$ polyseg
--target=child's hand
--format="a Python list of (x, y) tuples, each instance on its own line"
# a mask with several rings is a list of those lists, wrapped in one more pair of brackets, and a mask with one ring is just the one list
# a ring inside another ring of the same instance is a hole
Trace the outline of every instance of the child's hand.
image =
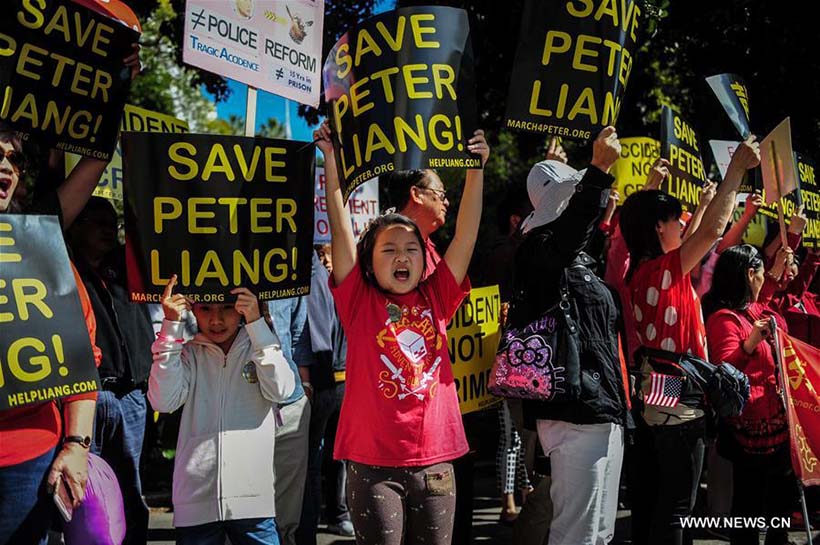
[(243, 316), (248, 324), (257, 321), (261, 316), (258, 298), (246, 288), (240, 286), (239, 288), (235, 288), (229, 293), (237, 295), (235, 306), (236, 311)]
[(171, 321), (177, 322), (181, 320), (181, 316), (184, 311), (191, 309), (191, 305), (187, 298), (181, 294), (172, 294), (177, 281), (177, 276), (175, 273), (171, 278), (166, 286), (162, 299), (162, 303), (165, 319)]
[(478, 129), (474, 132), (474, 136), (469, 140), (467, 148), (470, 153), (477, 154), (481, 157), (482, 167), (485, 166), (490, 154), (490, 148), (485, 138), (483, 130)]
[(326, 118), (318, 129), (314, 131), (313, 136), (317, 146), (324, 155), (326, 159), (333, 156), (333, 144), (331, 138), (331, 131), (328, 120)]

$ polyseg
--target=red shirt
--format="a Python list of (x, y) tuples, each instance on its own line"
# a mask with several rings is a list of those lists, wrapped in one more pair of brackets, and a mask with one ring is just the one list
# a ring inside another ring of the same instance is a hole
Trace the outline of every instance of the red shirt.
[(692, 285), (689, 273), (683, 275), (679, 248), (640, 265), (634, 273), (629, 285), (638, 339), (643, 346), (679, 353), (690, 353), (695, 356), (708, 360), (708, 352), (706, 346), (706, 334), (702, 314), (700, 301)]
[[(34, 459), (46, 453), (56, 445), (62, 434), (62, 420), (55, 401), (31, 405), (0, 412), (0, 467), (10, 467)], [(94, 355), (95, 365), (99, 367), (101, 360), (101, 350), (95, 345), (96, 329), (96, 322), (88, 295), (83, 283), (72, 263), (71, 265), (74, 275), (82, 308)], [(63, 402), (83, 399), (96, 400), (97, 392), (86, 393), (63, 398)]]
[(743, 343), (751, 334), (753, 321), (774, 315), (780, 328), (786, 331), (786, 325), (782, 317), (759, 303), (753, 303), (744, 313), (725, 309), (719, 310), (710, 316), (707, 322), (707, 336), (711, 353), (715, 363), (728, 362), (746, 374), (750, 382), (750, 397), (741, 414), (743, 419), (764, 419), (783, 414), (782, 406), (776, 389), (775, 363), (771, 344), (766, 341), (760, 342), (752, 354), (747, 354), (743, 348)]
[(616, 223), (611, 231), (610, 244), (607, 254), (607, 260), (604, 281), (617, 291), (621, 302), (624, 325), (627, 337), (627, 349), (624, 354), (630, 368), (634, 365), (634, 353), (640, 345), (635, 324), (633, 309), (631, 302), (631, 292), (625, 281), (625, 276), (629, 267), (630, 257), (628, 249), (621, 233), (620, 226)]
[(334, 450), (334, 457), (370, 465), (392, 467), (429, 465), (458, 458), (468, 452), (447, 346), (446, 326), (471, 287), (467, 277), (459, 287), (445, 262), (441, 261), (434, 273), (409, 294), (396, 295), (383, 292), (365, 281), (357, 264), (340, 286), (336, 286), (331, 276), (330, 285), (348, 342), (345, 392)]
[(426, 251), (425, 272), (421, 280), (425, 280), (432, 275), (442, 258), (438, 252), (436, 246), (432, 240), (429, 238), (425, 240)]
[[(820, 254), (809, 253), (800, 268), (798, 276), (790, 283), (785, 291), (774, 294), (769, 304), (772, 309), (785, 318), (788, 325), (790, 335), (816, 347), (820, 345), (820, 297), (816, 294), (812, 293), (809, 289), (820, 265)], [(761, 300), (765, 299), (768, 295), (762, 295)]]

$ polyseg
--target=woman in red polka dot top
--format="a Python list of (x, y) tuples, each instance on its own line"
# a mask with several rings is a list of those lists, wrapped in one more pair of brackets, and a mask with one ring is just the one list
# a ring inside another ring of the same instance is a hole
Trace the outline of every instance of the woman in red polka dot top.
[[(636, 192), (625, 201), (621, 214), (620, 226), (631, 257), (626, 279), (630, 290), (638, 338), (643, 346), (680, 353), (689, 353), (708, 360), (705, 329), (699, 299), (691, 283), (690, 272), (700, 262), (722, 234), (733, 212), (737, 189), (747, 170), (759, 165), (759, 149), (754, 137), (749, 137), (735, 152), (724, 179), (704, 213), (699, 226), (689, 226), (694, 230), (683, 240), (682, 210), (680, 202), (673, 196), (658, 190)], [(649, 543), (682, 544), (683, 534), (680, 519), (691, 514), (703, 461), (705, 426), (702, 410), (647, 405), (643, 412), (645, 442), (639, 447), (642, 455), (647, 455), (645, 470), (659, 478), (652, 480), (653, 489), (642, 495), (649, 512), (635, 518), (651, 521), (648, 531)]]

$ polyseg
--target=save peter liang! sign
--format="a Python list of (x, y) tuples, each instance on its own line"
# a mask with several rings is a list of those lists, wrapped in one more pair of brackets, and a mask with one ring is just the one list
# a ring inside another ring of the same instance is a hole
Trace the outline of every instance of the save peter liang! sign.
[(591, 139), (606, 125), (615, 125), (632, 68), (643, 17), (642, 3), (637, 0), (577, 0), (563, 1), (527, 0), (524, 7), (516, 57), (513, 65), (504, 126), (510, 129), (582, 139)]
[(178, 276), (178, 292), (190, 297), (195, 302), (232, 302), (230, 290), (245, 286), (264, 300), (303, 296), (309, 292), (312, 265), (314, 148), (302, 142), (275, 139), (193, 134), (128, 132), (123, 134), (123, 149), (129, 291), (132, 302), (160, 302), (164, 287), (174, 273)]
[(346, 200), (357, 186), (379, 175), (395, 170), (447, 167), (460, 168), (481, 168), (481, 159), (467, 151), (466, 144), (476, 128), (476, 118), (473, 58), (468, 17), (464, 10), (446, 7), (420, 6), (399, 9), (377, 15), (344, 34), (330, 52), (325, 62), (323, 76), (326, 99), (330, 106), (328, 117), (334, 131), (335, 149), (343, 195)]
[(110, 159), (117, 142), (116, 138), (123, 109), (131, 82), (130, 71), (122, 62), (139, 38), (138, 32), (70, 1), (46, 0), (3, 0), (0, 18), (0, 120), (18, 130), (36, 135), (60, 150), (105, 160)]

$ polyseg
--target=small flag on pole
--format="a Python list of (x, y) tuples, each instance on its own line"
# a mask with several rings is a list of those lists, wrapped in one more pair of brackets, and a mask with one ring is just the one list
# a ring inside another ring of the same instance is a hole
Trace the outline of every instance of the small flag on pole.
[(651, 372), (651, 388), (649, 394), (645, 400), (645, 404), (650, 405), (666, 407), (676, 407), (679, 402), (683, 389), (683, 381), (682, 377)]

